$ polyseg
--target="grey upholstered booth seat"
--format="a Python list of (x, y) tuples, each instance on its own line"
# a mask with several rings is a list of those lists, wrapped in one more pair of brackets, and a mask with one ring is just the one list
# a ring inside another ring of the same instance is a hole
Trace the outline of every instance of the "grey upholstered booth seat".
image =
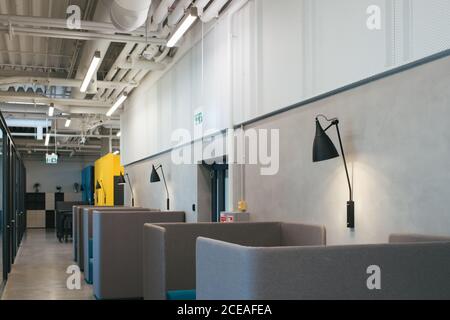
[(93, 218), (93, 277), (94, 293), (97, 299), (128, 299), (143, 298), (142, 266), (143, 268), (143, 224), (148, 223), (175, 222), (185, 222), (185, 212), (163, 212), (159, 211), (151, 212), (142, 211), (138, 212), (126, 211), (112, 211), (108, 212), (94, 211)]
[(73, 249), (73, 253), (74, 261), (77, 262), (82, 271), (84, 267), (84, 258), (81, 253), (83, 249), (82, 234), (82, 227), (83, 227), (81, 222), (82, 220), (83, 208), (89, 208), (96, 207), (93, 205), (74, 205), (72, 208), (72, 229)]
[(185, 224), (170, 224), (144, 225), (144, 298), (151, 300), (166, 300), (166, 292), (174, 290), (190, 290), (195, 289), (196, 283), (196, 240), (199, 236), (203, 236), (249, 246), (269, 247), (280, 246), (325, 245), (326, 241), (325, 227), (292, 223), (263, 222), (259, 223), (231, 223), (227, 224), (211, 223)]
[(407, 243), (416, 242), (414, 243), (421, 242), (439, 242), (446, 241), (450, 242), (450, 237), (440, 236), (429, 235), (413, 234), (391, 234), (389, 237), (389, 243)]
[[(233, 299), (240, 300), (293, 299), (291, 300), (315, 299), (450, 299), (450, 242), (425, 242), (427, 237), (415, 238), (420, 241), (415, 243), (413, 237), (402, 236), (401, 243), (316, 247), (262, 248), (254, 248), (203, 238), (197, 239), (197, 298), (203, 300)], [(380, 267), (380, 289), (369, 289), (371, 271), (370, 266)], [(439, 240), (434, 237), (433, 241)]]
[(135, 211), (159, 211), (156, 209), (150, 209), (135, 207), (134, 208), (128, 207), (124, 207), (117, 206), (115, 207), (91, 207), (83, 208), (82, 211), (83, 211), (81, 223), (82, 227), (81, 242), (82, 246), (80, 255), (81, 253), (83, 263), (83, 267), (85, 279), (92, 279), (92, 274), (90, 274), (89, 263), (89, 259), (92, 255), (89, 249), (89, 240), (93, 238), (93, 234), (92, 215), (94, 211), (99, 210), (103, 212), (128, 211), (132, 210)]

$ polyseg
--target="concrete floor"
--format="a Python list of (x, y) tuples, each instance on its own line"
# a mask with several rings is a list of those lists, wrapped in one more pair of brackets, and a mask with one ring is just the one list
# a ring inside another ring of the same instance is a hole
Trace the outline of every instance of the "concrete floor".
[(3, 292), (2, 300), (93, 300), (93, 295), (92, 286), (86, 284), (82, 276), (80, 290), (69, 290), (66, 285), (66, 281), (69, 276), (66, 271), (69, 266), (75, 264), (73, 260), (73, 254), (72, 243), (59, 243), (54, 232), (49, 232), (43, 229), (28, 229), (25, 235), (22, 244)]

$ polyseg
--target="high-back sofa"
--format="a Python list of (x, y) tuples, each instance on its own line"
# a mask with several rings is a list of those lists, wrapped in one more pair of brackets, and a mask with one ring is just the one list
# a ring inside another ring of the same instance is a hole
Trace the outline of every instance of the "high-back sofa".
[(81, 253), (82, 259), (84, 266), (84, 276), (87, 283), (92, 284), (93, 275), (92, 272), (92, 263), (91, 259), (93, 255), (92, 245), (93, 231), (93, 213), (97, 210), (104, 212), (123, 212), (134, 211), (159, 211), (155, 209), (121, 207), (89, 207), (87, 208), (83, 208), (83, 213), (81, 223), (83, 225), (82, 232), (82, 240), (81, 242), (83, 246)]
[[(73, 254), (74, 260), (78, 265), (83, 272), (84, 268), (84, 259), (83, 252), (84, 248), (83, 237), (83, 230), (82, 217), (84, 208), (94, 208), (94, 205), (74, 205), (72, 208), (72, 228), (73, 250)], [(103, 207), (95, 207), (98, 208), (105, 208)]]
[[(324, 227), (294, 223), (262, 222), (260, 223), (232, 223), (228, 224), (212, 223), (180, 224), (161, 224), (153, 225), (147, 223), (144, 227), (144, 269), (143, 273), (144, 279), (144, 298), (151, 300), (165, 300), (169, 291), (193, 290), (196, 286), (196, 238), (203, 236), (247, 246), (263, 247), (292, 246), (326, 245), (326, 233)], [(235, 274), (233, 270), (230, 275)]]
[(128, 299), (143, 298), (143, 292), (142, 269), (143, 265), (142, 259), (143, 253), (142, 247), (143, 241), (143, 224), (148, 223), (175, 222), (185, 222), (185, 212), (137, 211), (131, 209), (128, 211), (102, 211), (98, 210), (93, 212), (93, 278), (94, 294), (97, 299)]
[(294, 300), (319, 299), (450, 299), (450, 238), (415, 235), (391, 235), (389, 244), (298, 247), (257, 248), (200, 237), (197, 241), (197, 298), (201, 300), (257, 300), (290, 299)]

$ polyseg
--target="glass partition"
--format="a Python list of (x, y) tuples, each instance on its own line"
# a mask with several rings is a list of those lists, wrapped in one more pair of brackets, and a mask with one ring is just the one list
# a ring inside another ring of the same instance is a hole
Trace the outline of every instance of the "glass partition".
[(0, 282), (1, 287), (10, 271), (19, 247), (25, 228), (25, 217), (24, 212), (25, 200), (25, 168), (21, 157), (15, 148), (14, 142), (4, 120), (0, 111), (0, 203), (0, 268), (2, 275)]
[(0, 131), (0, 270), (2, 277), (0, 281), (1, 284), (2, 280), (6, 277), (4, 270), (4, 256), (3, 258), (4, 250), (3, 246), (4, 244), (3, 238), (4, 232), (4, 214), (3, 187), (3, 168), (4, 160), (3, 139), (4, 135), (3, 130), (2, 128)]

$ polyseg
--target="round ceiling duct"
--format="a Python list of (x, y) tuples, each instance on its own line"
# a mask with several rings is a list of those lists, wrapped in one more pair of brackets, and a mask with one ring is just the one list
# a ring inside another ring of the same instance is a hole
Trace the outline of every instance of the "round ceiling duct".
[(135, 30), (143, 25), (147, 19), (150, 6), (151, 6), (152, 0), (114, 0), (110, 5), (110, 10), (111, 20), (113, 24), (117, 29), (121, 31), (128, 32)]

